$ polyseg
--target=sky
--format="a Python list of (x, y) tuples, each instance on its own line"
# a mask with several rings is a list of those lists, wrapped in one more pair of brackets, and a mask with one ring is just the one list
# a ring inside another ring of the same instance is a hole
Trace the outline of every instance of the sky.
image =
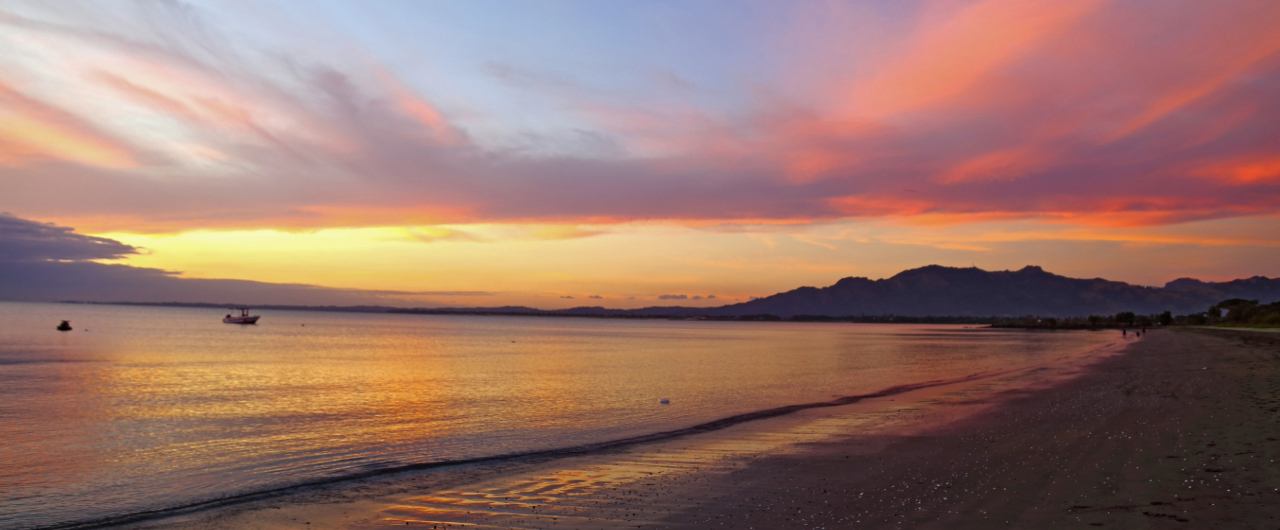
[[(878, 278), (930, 264), (1002, 270), (1037, 265), (1057, 274), (1156, 285), (1181, 277), (1220, 280), (1280, 273), (1280, 17), (1280, 2), (944, 0), (862, 2), (332, 1), (17, 1), (0, 4), (0, 213), (0, 262), (119, 271), (175, 285), (174, 280), (227, 280), (239, 286), (286, 285), (258, 302), (327, 300), (409, 306), (584, 306), (720, 305), (851, 276)], [(175, 290), (139, 280), (127, 294), (140, 299), (176, 297)], [(62, 253), (29, 243), (47, 237)]]

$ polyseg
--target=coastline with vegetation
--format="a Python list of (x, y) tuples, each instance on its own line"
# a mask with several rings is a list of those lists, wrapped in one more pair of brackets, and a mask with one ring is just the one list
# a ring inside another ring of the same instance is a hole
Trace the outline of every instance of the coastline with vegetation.
[[(1091, 315), (1084, 317), (1045, 317), (1030, 315), (1020, 317), (998, 316), (981, 317), (965, 316), (855, 315), (838, 316), (801, 314), (784, 317), (772, 314), (722, 315), (690, 315), (683, 311), (663, 311), (667, 308), (650, 308), (646, 311), (611, 312), (602, 308), (582, 308), (548, 311), (524, 307), (478, 308), (399, 308), (383, 306), (321, 306), (257, 305), (252, 307), (271, 310), (473, 316), (575, 318), (714, 321), (867, 323), (874, 324), (939, 324), (978, 325), (1002, 328), (1061, 330), (1090, 330), (1144, 328), (1174, 326), (1206, 326), (1256, 328), (1280, 328), (1280, 301), (1262, 305), (1258, 300), (1232, 299), (1215, 304), (1203, 312), (1175, 316), (1170, 310), (1157, 314), (1142, 315), (1127, 311), (1105, 316)], [(99, 302), (63, 301), (67, 304), (208, 308), (224, 308), (245, 305), (232, 304), (167, 302)], [(669, 308), (683, 310), (689, 308)]]

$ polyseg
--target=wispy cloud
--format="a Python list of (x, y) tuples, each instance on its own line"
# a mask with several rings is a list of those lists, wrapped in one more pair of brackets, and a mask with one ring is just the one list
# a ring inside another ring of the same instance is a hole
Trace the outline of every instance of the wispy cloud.
[(484, 239), (470, 232), (450, 228), (432, 227), (423, 227), (419, 228), (410, 228), (406, 230), (412, 237), (420, 241), (427, 242), (433, 242), (454, 240), (469, 241), (483, 241)]
[[(912, 217), (961, 223), (983, 218), (1044, 219), (1101, 226), (1165, 225), (1203, 219), (1272, 215), (1280, 193), (1273, 124), (1280, 118), (1279, 6), (1247, 1), (1157, 6), (1085, 0), (1049, 3), (1026, 0), (982, 0), (970, 2), (912, 2), (872, 15), (837, 7), (785, 29), (760, 20), (762, 42), (780, 41), (798, 60), (763, 55), (732, 58), (780, 73), (776, 79), (745, 81), (722, 72), (710, 83), (689, 81), (682, 69), (659, 64), (625, 90), (569, 63), (539, 64), (475, 55), (469, 92), (425, 77), (357, 36), (315, 51), (287, 38), (237, 38), (236, 11), (213, 14), (185, 4), (112, 9), (84, 4), (56, 9), (29, 3), (0, 10), (0, 160), (6, 207), (29, 217), (75, 219), (136, 231), (221, 227), (450, 226), (409, 232), (422, 241), (482, 241), (462, 224), (528, 223), (531, 236), (558, 239), (599, 235), (576, 226), (663, 220), (694, 225), (766, 222), (800, 223), (847, 218)], [(491, 108), (488, 92), (511, 94), (529, 110)], [(518, 131), (526, 146), (491, 140), (503, 126)], [(563, 128), (552, 134), (527, 122), (547, 116)], [(873, 46), (860, 35), (884, 33), (895, 32)]]
[(0, 81), (0, 164), (16, 167), (23, 167), (50, 159), (63, 159), (93, 167), (111, 170), (127, 169), (138, 165), (137, 156), (127, 144), (101, 130), (89, 121), (25, 95)]

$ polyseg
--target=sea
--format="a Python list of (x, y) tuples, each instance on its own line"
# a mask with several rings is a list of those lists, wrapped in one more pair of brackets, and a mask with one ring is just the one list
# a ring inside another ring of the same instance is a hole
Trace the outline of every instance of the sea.
[[(256, 325), (222, 324), (226, 309), (0, 302), (0, 529), (51, 528), (194, 506), (220, 499), (411, 468), (554, 450), (677, 430), (755, 411), (871, 393), (891, 387), (1035, 364), (1096, 349), (1117, 340), (1113, 333), (1000, 330), (954, 325), (691, 321), (431, 315), (262, 310)], [(56, 331), (60, 320), (69, 320), (73, 331)]]

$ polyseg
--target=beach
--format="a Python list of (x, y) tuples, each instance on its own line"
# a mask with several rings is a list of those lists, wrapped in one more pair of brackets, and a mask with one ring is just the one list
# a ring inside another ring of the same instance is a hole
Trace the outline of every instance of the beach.
[(1010, 394), (1004, 403), (935, 431), (897, 437), (872, 454), (856, 454), (857, 438), (815, 445), (801, 454), (767, 459), (734, 475), (725, 494), (667, 519), (661, 527), (693, 527), (719, 517), (727, 527), (811, 527), (995, 528), (1094, 527), (1276, 528), (1280, 512), (1280, 449), (1277, 408), (1280, 404), (1280, 336), (1243, 331), (1205, 331), (1157, 331), (1129, 347), (1124, 354), (1101, 361), (1078, 378), (1046, 390)]
[(1280, 515), (1280, 428), (1280, 335), (1234, 330), (1155, 330), (1139, 340), (1119, 341), (1109, 349), (1040, 366), (917, 388), (836, 407), (819, 407), (703, 433), (570, 455), (555, 455), (425, 473), (409, 473), (245, 502), (132, 524), (137, 528), (375, 528), (387, 526), (510, 528), (901, 528), (1184, 527), (1274, 528)]

